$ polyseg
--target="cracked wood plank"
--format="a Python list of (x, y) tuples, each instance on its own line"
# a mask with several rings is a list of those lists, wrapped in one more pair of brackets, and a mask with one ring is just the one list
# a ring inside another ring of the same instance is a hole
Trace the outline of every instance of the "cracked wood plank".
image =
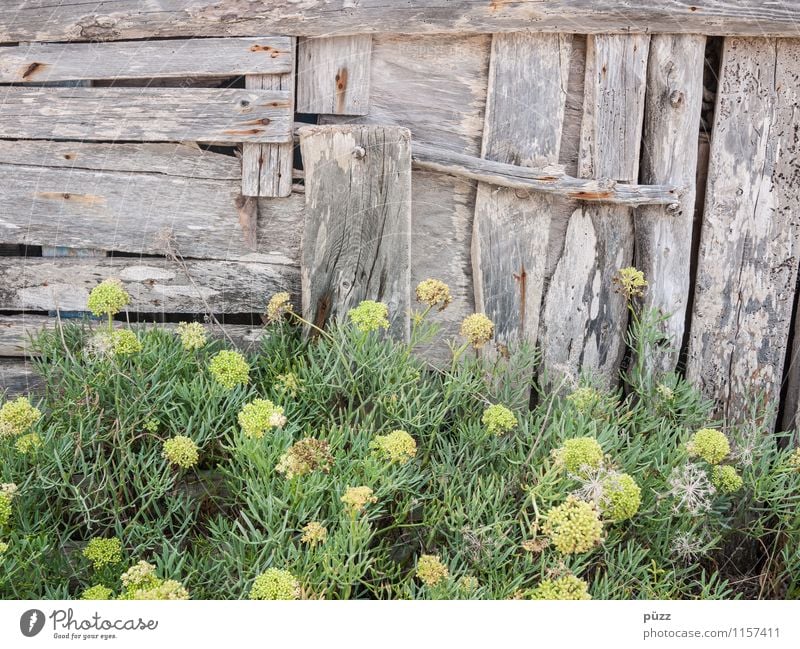
[(361, 35), (316, 39), (300, 39), (298, 47), (297, 111), (301, 113), (344, 115), (365, 115), (369, 112), (370, 62), (372, 50), (372, 35)]
[[(292, 193), (292, 177), (294, 150), (294, 141), (279, 144), (242, 144), (242, 192), (243, 196), (286, 197)], [(245, 87), (249, 90), (280, 90), (289, 92), (292, 115), (294, 115), (295, 79), (294, 70), (294, 39), (290, 39), (291, 67), (284, 75), (245, 75)]]
[(333, 318), (344, 318), (347, 311), (367, 298), (388, 304), (391, 334), (404, 339), (409, 336), (410, 280), (411, 180), (410, 132), (405, 128), (388, 126), (319, 126), (300, 128), (300, 137), (306, 184), (306, 214), (301, 262), (303, 315), (305, 319), (321, 328)]
[[(623, 354), (628, 315), (625, 298), (614, 291), (612, 279), (620, 268), (630, 265), (633, 257), (633, 230), (632, 209), (623, 206), (603, 205), (586, 205), (573, 211), (567, 227), (563, 252), (557, 264), (545, 297), (541, 323), (544, 379), (550, 383), (564, 380), (573, 384), (581, 374), (590, 375), (602, 385), (611, 386), (616, 384)], [(583, 178), (606, 177), (623, 182), (635, 182), (638, 176), (639, 154), (643, 116), (649, 36), (603, 35), (588, 37), (583, 119), (577, 174)]]
[(636, 267), (643, 271), (649, 285), (642, 302), (644, 309), (657, 309), (665, 317), (660, 326), (666, 343), (648, 351), (646, 362), (664, 373), (675, 369), (683, 339), (691, 280), (690, 273), (700, 112), (702, 103), (705, 37), (689, 35), (656, 35), (651, 38), (649, 57), (640, 182), (672, 184), (681, 188), (679, 204), (673, 210), (662, 206), (639, 207), (634, 216)]
[(279, 143), (291, 141), (293, 120), (289, 91), (263, 90), (176, 88), (87, 88), (9, 87), (4, 90), (0, 111), (0, 138), (74, 140), (196, 141), (211, 142), (270, 142)]
[[(747, 406), (753, 398), (765, 396), (770, 407), (779, 399), (797, 277), (799, 237), (800, 169), (796, 160), (800, 151), (800, 40), (730, 38), (725, 40), (710, 155), (707, 190), (702, 228), (686, 370), (687, 377), (715, 402), (718, 413), (735, 421), (748, 417)], [(774, 423), (774, 415), (763, 422), (766, 430)]]
[(28, 362), (15, 359), (6, 359), (0, 358), (0, 397), (12, 398), (19, 396), (35, 394), (42, 386), (43, 382), (40, 376), (36, 373), (32, 364)]
[[(485, 313), (495, 324), (495, 342), (502, 347), (516, 347), (522, 342), (536, 344), (540, 309), (543, 290), (551, 212), (551, 200), (541, 195), (531, 195), (483, 182), (478, 184), (472, 240), (473, 276), (476, 310)], [(491, 161), (522, 166), (538, 166), (558, 163), (569, 70), (571, 37), (562, 35), (497, 34), (493, 37), (486, 113), (481, 156)]]
[(0, 83), (47, 82), (68, 80), (123, 79), (146, 79), (164, 77), (198, 77), (233, 76), (249, 74), (283, 74), (291, 71), (293, 63), (292, 39), (288, 37), (271, 36), (258, 38), (222, 38), (143, 41), (108, 43), (30, 43), (14, 47), (0, 48)]
[(566, 29), (576, 33), (689, 33), (714, 35), (793, 36), (797, 34), (797, 8), (794, 2), (764, 2), (760, 0), (672, 0), (668, 3), (614, 0), (454, 0), (444, 3), (440, 0), (417, 0), (399, 3), (394, 0), (282, 0), (272, 0), (268, 3), (245, 0), (149, 0), (144, 11), (141, 0), (105, 0), (101, 2), (62, 2), (55, 0), (38, 0), (34, 2), (7, 2), (0, 4), (0, 42), (80, 40), (96, 41), (147, 38), (230, 36), (281, 34), (315, 37), (384, 32), (428, 34), (454, 32), (562, 32)]

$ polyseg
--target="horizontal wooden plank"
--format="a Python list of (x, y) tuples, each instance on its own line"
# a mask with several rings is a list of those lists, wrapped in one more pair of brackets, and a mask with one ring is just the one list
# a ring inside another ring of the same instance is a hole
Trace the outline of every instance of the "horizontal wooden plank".
[(41, 379), (36, 373), (31, 363), (14, 359), (0, 359), (0, 397), (4, 396), (9, 398), (32, 393), (36, 391), (41, 385)]
[(276, 90), (145, 88), (97, 88), (9, 87), (3, 90), (3, 101), (0, 105), (0, 138), (76, 140), (195, 141), (214, 142), (285, 142), (291, 140), (292, 114), (289, 91)]
[(0, 82), (45, 82), (62, 80), (218, 76), (232, 76), (250, 74), (282, 74), (290, 71), (292, 66), (292, 50), (290, 37), (271, 36), (259, 38), (225, 38), (140, 41), (109, 43), (30, 43), (16, 47), (0, 48)]
[(651, 204), (666, 205), (678, 205), (680, 189), (671, 185), (642, 185), (622, 183), (606, 178), (597, 179), (572, 177), (563, 173), (563, 169), (557, 165), (541, 168), (523, 167), (452, 152), (415, 142), (412, 155), (415, 168), (447, 173), (500, 186), (554, 195), (570, 199), (635, 206)]
[(0, 290), (0, 310), (69, 311), (85, 311), (89, 291), (104, 279), (114, 277), (120, 279), (132, 298), (128, 311), (172, 313), (250, 313), (263, 311), (269, 296), (282, 290), (299, 295), (299, 270), (295, 267), (249, 262), (203, 261), (187, 260), (182, 265), (168, 259), (146, 258), (21, 258), (5, 257), (0, 259), (0, 276), (4, 277)]
[(166, 237), (184, 257), (290, 264), (299, 264), (299, 242), (303, 226), (304, 196), (296, 194), (284, 199), (259, 199), (255, 248), (240, 225), (237, 201), (241, 188), (238, 159), (187, 145), (168, 144), (122, 145), (17, 141), (0, 143), (0, 176), (6, 181), (0, 184), (0, 243), (89, 248), (147, 254), (164, 254)]
[[(0, 316), (0, 357), (23, 357), (35, 355), (30, 345), (31, 337), (44, 330), (54, 330), (60, 321), (56, 318), (47, 316), (23, 314), (25, 315)], [(260, 340), (264, 332), (264, 328), (244, 325), (223, 324), (224, 334), (217, 325), (208, 324), (207, 329), (211, 336), (220, 338), (227, 337), (240, 349), (252, 349)], [(178, 323), (132, 324), (134, 328), (148, 329), (156, 327), (174, 331)], [(129, 326), (122, 322), (115, 322), (115, 327)]]
[(52, 0), (31, 0), (25, 3), (9, 2), (0, 5), (0, 42), (75, 40), (112, 40), (160, 37), (235, 36), (277, 33), (300, 36), (326, 36), (365, 33), (507, 32), (511, 31), (597, 33), (647, 32), (652, 33), (745, 34), (759, 36), (797, 35), (797, 6), (794, 1), (765, 3), (761, 0), (672, 0), (668, 3), (621, 0), (467, 0), (418, 0), (400, 3), (383, 0), (303, 0), (273, 0), (267, 4), (242, 0), (148, 0), (144, 11), (141, 0), (106, 0), (102, 2), (56, 2)]

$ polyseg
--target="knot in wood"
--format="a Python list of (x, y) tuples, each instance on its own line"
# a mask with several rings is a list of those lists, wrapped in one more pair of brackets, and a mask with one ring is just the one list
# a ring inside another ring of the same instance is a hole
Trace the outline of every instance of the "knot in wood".
[(678, 90), (673, 90), (669, 96), (669, 101), (672, 107), (677, 108), (682, 104), (684, 99), (684, 95), (682, 91)]
[(362, 159), (366, 156), (366, 152), (364, 148), (360, 146), (356, 146), (353, 150), (353, 157), (358, 160)]

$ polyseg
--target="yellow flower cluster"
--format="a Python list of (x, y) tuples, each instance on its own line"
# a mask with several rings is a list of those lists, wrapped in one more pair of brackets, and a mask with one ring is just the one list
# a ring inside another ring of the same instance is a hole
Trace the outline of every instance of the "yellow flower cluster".
[(189, 600), (189, 594), (187, 590), (179, 581), (171, 580), (159, 580), (158, 584), (150, 588), (138, 589), (131, 593), (130, 599), (135, 600)]
[(417, 578), (425, 585), (431, 587), (436, 586), (444, 580), (448, 578), (449, 574), (448, 568), (440, 559), (438, 555), (423, 554), (419, 558), (417, 563), (416, 574)]
[(370, 445), (376, 455), (382, 459), (386, 460), (391, 463), (405, 464), (415, 457), (417, 450), (417, 444), (413, 437), (403, 430), (395, 430), (385, 435), (378, 435), (373, 438)]
[(291, 480), (296, 477), (300, 477), (317, 470), (328, 472), (333, 462), (333, 458), (328, 442), (311, 438), (304, 438), (291, 446), (280, 458), (275, 470)]
[(590, 504), (570, 495), (564, 503), (553, 508), (548, 512), (543, 529), (544, 533), (549, 537), (554, 547), (563, 554), (571, 554), (587, 552), (601, 542), (602, 536), (602, 523), (596, 509)]
[(547, 579), (542, 581), (531, 593), (531, 599), (538, 600), (590, 600), (591, 596), (588, 591), (588, 584), (584, 581), (573, 575), (567, 575), (554, 579)]
[(602, 394), (596, 388), (589, 386), (583, 386), (577, 388), (566, 397), (567, 402), (571, 404), (579, 413), (586, 415), (591, 415), (595, 409), (602, 401)]
[(31, 405), (28, 397), (19, 397), (11, 401), (6, 402), (0, 409), (0, 440), (4, 437), (23, 434), (40, 419), (42, 415), (40, 411)]
[(299, 379), (295, 373), (290, 372), (288, 373), (277, 375), (276, 379), (277, 383), (277, 389), (282, 393), (291, 395), (295, 399), (302, 390)]
[(721, 432), (717, 430), (708, 428), (703, 428), (694, 433), (686, 446), (689, 455), (698, 457), (713, 465), (718, 464), (730, 454), (730, 445), (726, 436)]
[(273, 568), (270, 568), (256, 577), (249, 593), (249, 599), (254, 600), (294, 600), (299, 598), (301, 593), (300, 584), (294, 575), (290, 571)]
[(641, 297), (644, 293), (649, 283), (645, 279), (643, 272), (633, 267), (627, 267), (619, 270), (613, 280), (617, 287), (617, 292), (622, 293), (629, 300), (634, 297)]
[(480, 585), (478, 579), (471, 575), (464, 575), (458, 580), (457, 585), (460, 590), (466, 593), (471, 593), (478, 589)]
[(129, 356), (138, 353), (142, 351), (142, 345), (137, 336), (134, 332), (128, 329), (120, 329), (112, 332), (110, 340), (112, 353), (117, 356)]
[(213, 356), (209, 364), (209, 371), (217, 383), (230, 391), (238, 385), (245, 385), (249, 383), (249, 375), (250, 367), (242, 354), (229, 350), (222, 350)]
[(312, 521), (303, 527), (302, 531), (301, 542), (313, 547), (319, 544), (323, 544), (327, 538), (328, 534), (328, 531), (326, 527), (317, 521)]
[(143, 560), (127, 569), (120, 577), (124, 589), (132, 593), (137, 590), (154, 587), (159, 581), (156, 572), (155, 566)]
[(272, 296), (268, 303), (267, 310), (267, 318), (269, 322), (276, 322), (282, 319), (287, 314), (292, 312), (291, 295), (287, 292), (280, 292)]
[(481, 421), (489, 433), (498, 436), (502, 435), (514, 429), (517, 425), (517, 419), (511, 410), (500, 404), (495, 404), (485, 408)]
[(369, 300), (364, 300), (356, 307), (348, 311), (348, 316), (358, 330), (363, 333), (367, 333), (381, 329), (385, 329), (389, 327), (388, 314), (388, 306), (382, 303)]
[(612, 473), (603, 479), (602, 483), (603, 497), (600, 504), (601, 512), (604, 517), (614, 522), (620, 522), (632, 518), (639, 510), (641, 503), (641, 490), (633, 477), (625, 473)]
[(467, 316), (462, 322), (460, 330), (460, 335), (466, 339), (476, 349), (480, 349), (491, 339), (494, 334), (494, 324), (486, 315), (479, 313)]
[(603, 450), (595, 438), (586, 436), (566, 440), (562, 446), (553, 452), (556, 462), (569, 472), (578, 475), (589, 470), (597, 469), (601, 464), (603, 459)]
[(0, 531), (9, 523), (12, 513), (13, 513), (11, 501), (12, 501), (12, 496), (4, 492), (0, 492)]
[(797, 447), (792, 453), (789, 457), (788, 463), (790, 467), (800, 472), (800, 447)]
[(452, 298), (449, 287), (446, 283), (435, 279), (426, 279), (418, 284), (416, 288), (416, 297), (417, 301), (430, 307), (439, 307), (439, 311), (443, 311), (452, 301)]
[(177, 327), (176, 331), (180, 338), (183, 348), (188, 351), (198, 350), (204, 347), (207, 342), (207, 334), (205, 328), (201, 323), (195, 322), (180, 322)]
[(124, 591), (117, 599), (124, 600), (189, 600), (189, 594), (186, 588), (178, 581), (170, 579), (162, 579), (157, 576), (155, 566), (145, 561), (140, 561), (120, 576)]
[(743, 479), (732, 465), (719, 465), (713, 467), (711, 473), (711, 482), (720, 492), (728, 494), (734, 493), (743, 487)]
[(83, 551), (83, 556), (89, 560), (95, 570), (99, 570), (109, 565), (116, 565), (122, 561), (122, 546), (120, 540), (114, 537), (109, 538), (95, 537), (90, 540)]
[(346, 505), (352, 514), (360, 513), (368, 504), (378, 502), (372, 489), (367, 486), (359, 486), (357, 487), (348, 487), (341, 498), (341, 502)]
[(178, 435), (164, 441), (162, 455), (168, 462), (182, 468), (187, 469), (196, 465), (198, 461), (199, 457), (198, 447), (192, 439), (186, 436)]
[(118, 279), (110, 278), (105, 280), (95, 287), (90, 293), (87, 304), (88, 309), (96, 316), (106, 315), (110, 317), (120, 312), (130, 301), (130, 297), (123, 287), (121, 282)]
[(42, 447), (43, 442), (39, 434), (35, 433), (28, 433), (18, 438), (14, 445), (16, 450), (23, 455), (33, 455)]
[(267, 399), (256, 399), (251, 402), (244, 405), (237, 418), (242, 431), (246, 436), (261, 440), (267, 431), (273, 428), (281, 428), (286, 422), (286, 418), (282, 407), (277, 406)]
[(85, 589), (81, 595), (81, 600), (108, 600), (112, 599), (113, 595), (112, 589), (100, 584)]

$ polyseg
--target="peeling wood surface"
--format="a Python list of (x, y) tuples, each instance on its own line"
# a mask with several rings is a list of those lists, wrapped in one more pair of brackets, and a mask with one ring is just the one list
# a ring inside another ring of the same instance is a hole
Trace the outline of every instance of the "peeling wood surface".
[(4, 396), (9, 398), (31, 394), (35, 394), (42, 386), (42, 379), (35, 371), (31, 363), (14, 359), (14, 360), (0, 358), (0, 397)]
[(409, 336), (411, 212), (411, 159), (409, 130), (399, 127), (359, 126), (319, 126), (300, 129), (306, 188), (306, 213), (301, 264), (303, 314), (305, 319), (321, 328), (333, 318), (343, 319), (348, 311), (367, 298), (388, 304), (391, 334), (405, 339)]
[[(171, 240), (179, 253), (185, 257), (297, 264), (304, 207), (302, 195), (295, 194), (285, 199), (260, 199), (248, 231), (240, 226), (237, 204), (241, 183), (237, 158), (178, 144), (96, 144), (17, 141), (0, 143), (0, 173), (5, 181), (0, 186), (0, 241), (21, 244), (91, 248), (148, 254), (164, 254), (166, 239)], [(256, 209), (254, 198), (250, 208)]]
[(761, 394), (773, 400), (779, 397), (797, 275), (800, 226), (796, 215), (800, 198), (800, 171), (797, 160), (800, 149), (800, 40), (748, 39), (731, 38), (725, 42), (712, 141), (687, 362), (687, 376), (717, 403), (719, 413), (735, 420), (746, 416), (747, 399)]
[(372, 50), (372, 35), (359, 35), (317, 39), (300, 39), (298, 46), (297, 91), (297, 112), (304, 113), (346, 115), (366, 115), (369, 110), (370, 80), (370, 62)]
[(129, 311), (172, 313), (180, 312), (203, 313), (210, 310), (216, 313), (263, 313), (268, 296), (280, 291), (299, 292), (299, 273), (296, 267), (249, 262), (204, 261), (185, 260), (188, 275), (179, 264), (165, 259), (151, 258), (104, 258), (100, 259), (62, 258), (16, 258), (2, 257), (0, 261), (0, 275), (4, 280), (0, 288), (0, 309), (19, 311), (84, 311), (89, 293), (93, 287), (108, 277), (119, 278), (131, 296)]
[[(587, 205), (574, 211), (568, 223), (563, 251), (550, 282), (542, 314), (543, 369), (549, 382), (575, 382), (581, 373), (590, 374), (603, 385), (616, 385), (623, 353), (628, 314), (624, 297), (614, 291), (613, 278), (620, 268), (630, 265), (633, 257), (633, 224), (631, 210), (625, 206)], [(644, 108), (644, 97), (649, 37), (602, 35), (588, 38), (584, 106), (578, 172), (581, 177), (607, 177), (624, 182), (635, 182), (638, 176), (639, 148)]]
[(3, 101), (0, 105), (0, 138), (79, 140), (196, 141), (210, 142), (290, 142), (293, 119), (289, 92), (277, 90), (150, 88), (87, 88), (9, 87), (3, 90)]
[(101, 3), (56, 2), (52, 0), (38, 0), (34, 2), (7, 2), (0, 5), (0, 42), (79, 40), (93, 41), (194, 36), (257, 36), (265, 34), (285, 34), (301, 36), (328, 36), (382, 32), (411, 33), (540, 31), (561, 32), (566, 29), (579, 33), (632, 32), (709, 34), (714, 35), (797, 36), (797, 7), (793, 1), (765, 3), (761, 0), (672, 0), (668, 3), (633, 3), (627, 0), (455, 0), (445, 3), (440, 0), (416, 0), (400, 3), (389, 0), (303, 0), (272, 0), (268, 3), (244, 0), (148, 0), (145, 12), (141, 0), (106, 0)]
[(258, 38), (235, 38), (140, 41), (112, 43), (31, 43), (15, 47), (0, 48), (0, 83), (43, 82), (86, 79), (117, 79), (170, 77), (231, 76), (250, 74), (283, 74), (291, 71), (293, 63), (291, 37), (271, 36)]
[[(292, 175), (294, 151), (293, 141), (279, 144), (242, 144), (242, 194), (246, 196), (281, 197), (290, 196), (292, 189)], [(245, 77), (245, 87), (249, 90), (280, 90), (289, 92), (292, 115), (294, 115), (295, 77), (294, 72), (294, 39), (290, 39), (291, 45), (292, 65), (287, 73), (279, 75), (249, 75)]]
[[(550, 221), (550, 201), (542, 195), (527, 196), (508, 188), (501, 188), (484, 182), (478, 185), (472, 240), (473, 276), (476, 310), (483, 312), (495, 323), (495, 341), (498, 345), (515, 347), (522, 342), (536, 343), (544, 279)], [(571, 42), (570, 36), (555, 35), (499, 34), (493, 37), (486, 115), (483, 137), (482, 156), (488, 160), (521, 166), (552, 164), (558, 161), (568, 79)]]
[(648, 353), (647, 363), (662, 371), (671, 371), (675, 369), (683, 339), (691, 280), (690, 271), (700, 115), (702, 102), (705, 37), (688, 35), (655, 35), (650, 44), (640, 180), (645, 183), (671, 183), (682, 188), (678, 210), (655, 205), (639, 208), (635, 214), (636, 267), (642, 270), (650, 284), (642, 302), (645, 309), (658, 309), (665, 318), (661, 328), (668, 344)]
[[(59, 320), (53, 316), (27, 315), (0, 316), (0, 357), (25, 357), (36, 356), (35, 352), (31, 347), (31, 338), (44, 330), (53, 330), (59, 325)], [(255, 327), (243, 325), (223, 325), (224, 335), (216, 325), (207, 324), (206, 328), (210, 335), (217, 338), (230, 337), (238, 349), (247, 350), (256, 348), (264, 332), (263, 327)], [(174, 331), (178, 323), (153, 323), (143, 324), (131, 323), (131, 327), (138, 329), (160, 328)], [(126, 323), (115, 321), (114, 325), (119, 328), (130, 326)]]

